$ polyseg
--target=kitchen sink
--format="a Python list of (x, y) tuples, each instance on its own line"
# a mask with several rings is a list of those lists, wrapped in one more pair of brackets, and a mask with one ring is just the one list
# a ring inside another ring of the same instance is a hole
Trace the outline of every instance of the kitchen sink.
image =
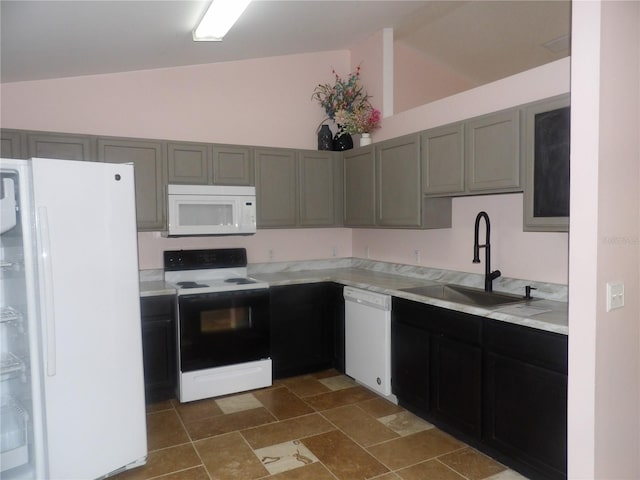
[(489, 292), (479, 289), (450, 284), (443, 285), (431, 285), (400, 289), (402, 291), (415, 294), (473, 306), (480, 306), (489, 307), (516, 303), (525, 302), (525, 298), (521, 296), (504, 293)]

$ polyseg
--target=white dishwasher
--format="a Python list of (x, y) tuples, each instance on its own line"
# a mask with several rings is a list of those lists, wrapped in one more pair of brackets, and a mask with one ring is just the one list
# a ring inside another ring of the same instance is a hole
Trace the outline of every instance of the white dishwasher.
[(395, 397), (391, 396), (391, 296), (345, 286), (343, 292), (345, 303), (345, 373), (360, 383), (394, 401)]

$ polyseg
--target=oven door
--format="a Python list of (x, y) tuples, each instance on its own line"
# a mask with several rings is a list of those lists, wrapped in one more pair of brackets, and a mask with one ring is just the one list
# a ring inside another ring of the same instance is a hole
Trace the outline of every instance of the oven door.
[(264, 289), (188, 295), (178, 296), (179, 320), (178, 325), (180, 370), (184, 372), (193, 371), (269, 358), (270, 354), (270, 342), (269, 289)]

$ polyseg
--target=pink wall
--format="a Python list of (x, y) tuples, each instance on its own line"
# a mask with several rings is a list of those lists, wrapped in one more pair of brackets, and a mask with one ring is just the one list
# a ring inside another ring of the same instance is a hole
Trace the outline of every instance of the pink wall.
[[(521, 193), (457, 198), (453, 200), (452, 229), (420, 230), (387, 230), (353, 229), (353, 256), (365, 258), (368, 246), (370, 258), (387, 261), (482, 274), (484, 270), (484, 261), (478, 265), (472, 263), (475, 218), (478, 212), (484, 210), (489, 214), (491, 223), (491, 268), (501, 270), (503, 276), (508, 277), (563, 284), (567, 283), (568, 260), (567, 233), (526, 233), (522, 231), (523, 209)], [(416, 261), (415, 250), (420, 251), (420, 261)]]
[(170, 238), (163, 237), (157, 232), (138, 233), (139, 251), (139, 263), (141, 269), (163, 268), (163, 250), (182, 249), (212, 248), (247, 247), (248, 263), (276, 262), (330, 258), (351, 257), (351, 229), (336, 228), (334, 229), (283, 229), (259, 230), (255, 235), (243, 236)]
[[(573, 3), (572, 24), (572, 167), (571, 190), (570, 306), (569, 313), (571, 332), (569, 339), (569, 478), (640, 478), (640, 306), (638, 300), (640, 289), (640, 195), (640, 2), (593, 1)], [(625, 307), (606, 312), (606, 282), (623, 282), (625, 286)]]
[(459, 76), (445, 67), (429, 59), (414, 49), (397, 40), (394, 44), (394, 112), (399, 113), (475, 87), (475, 83)]
[(349, 72), (351, 55), (346, 50), (186, 67), (78, 77), (41, 81), (2, 84), (0, 114), (2, 127), (106, 135), (303, 148), (317, 148), (316, 129), (323, 117), (323, 112), (317, 103), (310, 99), (316, 84), (332, 81), (331, 67), (340, 72)]

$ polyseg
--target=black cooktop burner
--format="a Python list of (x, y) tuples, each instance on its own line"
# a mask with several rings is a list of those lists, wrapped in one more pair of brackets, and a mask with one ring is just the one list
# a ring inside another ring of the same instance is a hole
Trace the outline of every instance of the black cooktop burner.
[(255, 280), (243, 277), (235, 277), (233, 278), (224, 279), (226, 283), (243, 284), (249, 284), (256, 283), (256, 281)]
[(177, 285), (181, 287), (186, 289), (193, 288), (199, 288), (208, 287), (208, 285), (204, 284), (200, 284), (196, 282), (190, 281), (183, 281), (181, 282), (177, 282)]

